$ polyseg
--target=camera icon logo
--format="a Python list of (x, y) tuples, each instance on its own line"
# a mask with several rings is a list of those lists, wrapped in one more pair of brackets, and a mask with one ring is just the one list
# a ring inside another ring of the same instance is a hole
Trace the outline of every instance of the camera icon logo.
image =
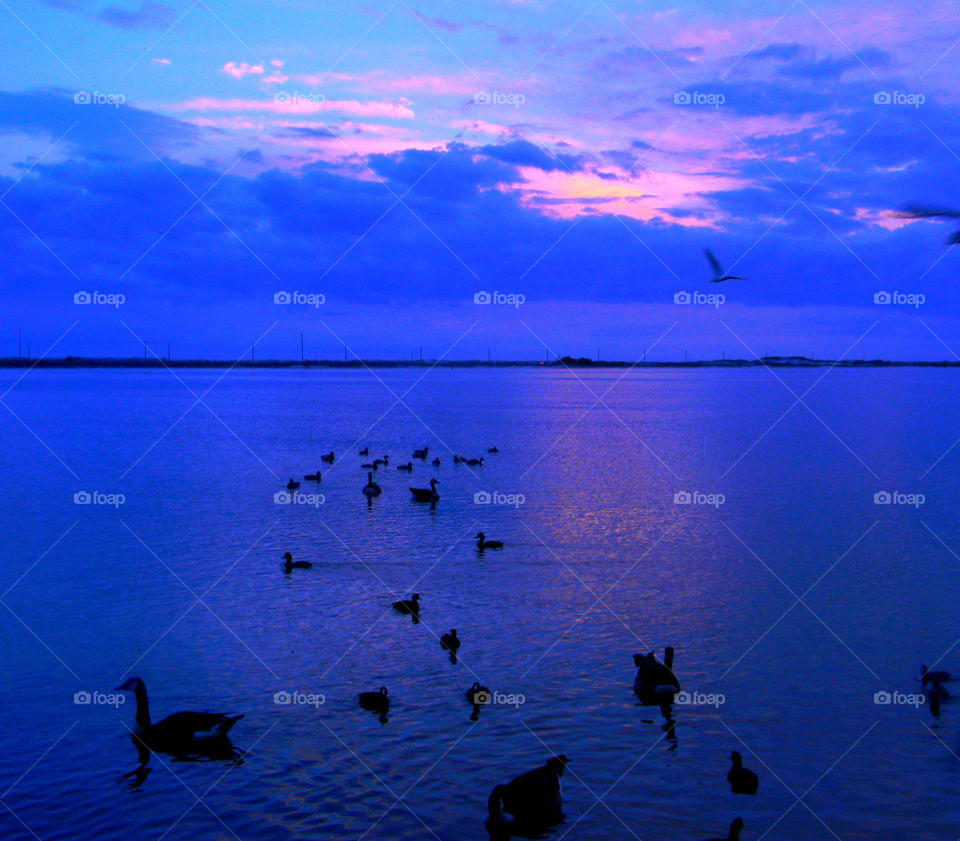
[(282, 505), (291, 504), (293, 497), (288, 491), (280, 491), (275, 493), (273, 498), (275, 504)]
[(277, 691), (273, 697), (273, 703), (280, 705), (289, 705), (292, 701), (292, 697), (290, 693), (285, 691)]
[(492, 297), (490, 293), (485, 291), (481, 291), (474, 294), (473, 298), (475, 304), (490, 304), (492, 301)]
[(891, 103), (891, 96), (889, 92), (885, 91), (876, 91), (873, 98), (875, 104), (883, 105), (887, 105)]
[(91, 504), (92, 500), (92, 497), (90, 493), (85, 491), (75, 492), (73, 499), (74, 504), (85, 505)]
[(92, 701), (91, 693), (86, 691), (79, 691), (74, 693), (73, 700), (76, 705), (89, 705)]
[(90, 104), (92, 100), (89, 92), (85, 91), (79, 91), (74, 94), (73, 99), (75, 104), (81, 105)]
[(690, 104), (691, 100), (691, 96), (689, 92), (685, 91), (677, 91), (674, 95), (674, 100), (675, 104), (682, 104), (680, 105)]
[(90, 293), (85, 291), (79, 291), (74, 294), (73, 299), (75, 304), (90, 304), (92, 300)]
[(892, 701), (892, 697), (890, 692), (881, 690), (875, 693), (873, 699), (875, 704), (882, 705), (889, 705)]
[(675, 304), (681, 304), (685, 305), (691, 303), (692, 298), (689, 292), (681, 291), (674, 294), (673, 299)]
[(479, 706), (489, 704), (491, 701), (491, 697), (490, 693), (484, 690), (479, 690), (473, 693), (473, 704)]
[(273, 299), (275, 304), (290, 304), (292, 300), (290, 293), (285, 291), (279, 291), (274, 294)]
[(492, 496), (489, 492), (485, 491), (480, 491), (474, 494), (474, 504), (492, 504)]
[(274, 96), (274, 102), (278, 104), (285, 104), (289, 102), (291, 98), (290, 92), (282, 91), (277, 91)]
[(887, 505), (891, 504), (892, 500), (891, 494), (886, 491), (880, 491), (875, 493), (873, 498), (874, 504), (881, 505)]
[(873, 299), (875, 304), (881, 304), (883, 305), (892, 303), (892, 297), (890, 293), (885, 291), (879, 291), (874, 294)]
[(673, 498), (674, 504), (684, 504), (684, 505), (692, 503), (692, 497), (690, 493), (686, 491), (680, 491), (675, 493)]
[(681, 705), (689, 705), (692, 701), (692, 697), (690, 693), (686, 691), (679, 691), (674, 697), (674, 703)]
[(477, 104), (489, 104), (491, 101), (491, 97), (489, 93), (485, 91), (479, 91), (474, 94), (473, 101)]

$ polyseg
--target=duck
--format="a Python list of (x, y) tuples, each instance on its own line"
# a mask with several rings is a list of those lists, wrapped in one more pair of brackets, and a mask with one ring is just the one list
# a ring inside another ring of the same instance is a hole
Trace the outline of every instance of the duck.
[(372, 480), (372, 472), (368, 472), (368, 482), (361, 492), (369, 499), (380, 495), (382, 491), (379, 485)]
[(757, 774), (743, 767), (741, 754), (737, 751), (731, 752), (732, 767), (727, 775), (727, 779), (730, 784), (733, 793), (754, 795), (757, 791), (759, 782)]
[(131, 677), (114, 690), (135, 692), (136, 710), (134, 736), (139, 743), (151, 749), (182, 756), (197, 753), (206, 754), (225, 746), (229, 746), (228, 732), (244, 715), (230, 715), (223, 713), (195, 712), (181, 712), (175, 713), (155, 723), (151, 721), (146, 686), (140, 677)]
[(428, 448), (426, 445), (424, 448), (413, 451), (413, 457), (420, 459), (426, 459), (428, 454)]
[[(680, 684), (669, 665), (657, 661), (653, 652), (649, 652), (646, 656), (634, 654), (634, 662), (637, 669), (634, 682), (634, 691), (645, 703), (662, 703), (671, 701), (674, 694), (680, 690)], [(672, 665), (672, 649), (668, 648), (664, 659)]]
[(321, 471), (317, 470), (314, 474), (308, 474), (304, 476), (304, 481), (314, 481), (319, 482), (322, 480), (322, 476)]
[(491, 454), (499, 453), (499, 449), (495, 446), (488, 448), (487, 452)]
[(291, 477), (287, 484), (287, 490), (295, 490), (300, 488), (301, 483), (296, 481)]
[(283, 554), (284, 562), (284, 566), (287, 572), (289, 572), (293, 569), (308, 569), (313, 567), (312, 563), (305, 561), (294, 561), (291, 552), (287, 552)]
[(452, 652), (456, 652), (460, 648), (461, 640), (458, 638), (456, 629), (454, 628), (448, 633), (443, 634), (440, 639), (441, 647), (445, 650)]
[(366, 710), (379, 713), (384, 716), (389, 708), (390, 702), (387, 689), (385, 686), (376, 691), (360, 692), (358, 697), (360, 706)]
[(405, 465), (398, 465), (397, 468), (399, 470), (408, 472), (412, 472), (412, 462), (409, 462)]
[(942, 670), (930, 671), (925, 664), (921, 666), (922, 674), (921, 681), (924, 686), (928, 683), (939, 684), (952, 679), (950, 673)]
[(743, 819), (738, 817), (733, 820), (726, 838), (720, 839), (708, 839), (708, 841), (739, 841), (740, 833), (744, 824)]
[(481, 466), (484, 460), (483, 458), (478, 459), (474, 458), (470, 458), (465, 460), (461, 459), (463, 461), (468, 465), (473, 466)]
[(432, 460), (432, 464), (437, 467), (440, 466), (441, 462), (438, 456)]
[(487, 540), (483, 531), (481, 531), (476, 535), (477, 541), (477, 548), (481, 551), (488, 549), (496, 549), (503, 548), (504, 545), (502, 541), (494, 540)]
[(370, 448), (366, 447), (361, 450), (357, 453), (361, 456), (365, 456), (369, 455), (369, 449)]
[[(521, 825), (530, 830), (547, 828), (563, 820), (561, 778), (569, 760), (562, 754), (551, 758), (542, 766), (518, 776), (505, 785), (496, 787), (494, 791), (499, 802), (497, 810), (501, 816), (507, 815), (511, 818), (500, 818), (504, 825)], [(494, 796), (493, 792), (487, 806), (492, 819), (494, 811), (490, 808)]]
[(334, 451), (330, 451), (328, 454), (321, 456), (321, 461), (330, 464), (334, 464), (335, 456)]
[(466, 693), (467, 700), (475, 706), (487, 704), (491, 701), (492, 694), (490, 689), (474, 681), (470, 688)]
[(435, 478), (431, 478), (429, 489), (409, 487), (409, 489), (413, 496), (415, 502), (430, 502), (434, 503), (440, 499), (435, 487), (438, 482)]
[(397, 601), (393, 603), (392, 607), (400, 613), (415, 615), (419, 615), (420, 609), (420, 594), (414, 593), (410, 599)]

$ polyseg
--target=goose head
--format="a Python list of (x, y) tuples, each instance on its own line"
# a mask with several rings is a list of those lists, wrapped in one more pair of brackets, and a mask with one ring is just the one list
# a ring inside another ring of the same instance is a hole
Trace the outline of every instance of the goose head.
[(291, 563), (293, 559), (292, 555), (289, 551), (284, 553), (283, 557), (284, 559), (287, 563)]
[(420, 599), (420, 594), (416, 593), (414, 593), (411, 597), (410, 601), (414, 603), (419, 603)]
[(385, 686), (381, 686), (379, 690), (379, 693), (382, 697), (386, 698), (388, 694), (388, 690)]
[(635, 654), (633, 658), (635, 666), (639, 668), (643, 662), (644, 657), (640, 654)]
[(562, 776), (566, 766), (569, 761), (565, 755), (561, 754), (551, 758), (546, 764), (549, 769), (556, 773), (558, 777)]
[(145, 689), (145, 683), (138, 677), (132, 677), (117, 687), (114, 691), (130, 691), (137, 692)]
[(476, 535), (476, 539), (480, 540), (481, 542), (485, 540), (485, 533), (481, 531)]
[(741, 754), (737, 751), (733, 751), (731, 754), (731, 759), (735, 768), (739, 768), (742, 767), (742, 758)]
[(430, 482), (431, 488), (435, 490), (436, 483), (437, 485), (439, 481), (435, 478), (431, 478)]

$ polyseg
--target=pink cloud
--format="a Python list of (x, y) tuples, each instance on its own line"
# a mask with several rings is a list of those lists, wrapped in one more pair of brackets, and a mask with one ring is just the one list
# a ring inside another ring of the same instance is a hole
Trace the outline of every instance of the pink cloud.
[(227, 63), (220, 69), (224, 72), (232, 76), (238, 80), (243, 78), (247, 75), (261, 75), (265, 73), (264, 68), (261, 64), (251, 65), (246, 62), (238, 63), (232, 61)]
[(235, 98), (225, 99), (209, 97), (199, 97), (171, 106), (178, 111), (253, 111), (289, 115), (306, 115), (330, 112), (338, 112), (360, 117), (379, 117), (399, 119), (412, 119), (415, 115), (410, 102), (403, 98), (393, 101), (326, 100), (321, 94), (315, 97), (299, 94), (278, 93), (272, 100), (252, 100)]
[(151, 59), (151, 63), (159, 65), (166, 66), (171, 64), (171, 62), (168, 58), (161, 57)]

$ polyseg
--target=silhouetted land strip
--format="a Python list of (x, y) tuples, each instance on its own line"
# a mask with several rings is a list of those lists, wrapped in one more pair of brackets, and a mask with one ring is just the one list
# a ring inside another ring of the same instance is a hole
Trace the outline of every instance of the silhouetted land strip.
[(849, 359), (839, 360), (817, 359), (801, 356), (767, 356), (754, 359), (735, 359), (676, 361), (629, 361), (595, 360), (565, 356), (553, 361), (422, 360), (294, 360), (246, 360), (182, 359), (83, 357), (68, 356), (60, 358), (31, 359), (14, 357), (0, 357), (0, 368), (263, 368), (272, 369), (295, 368), (333, 368), (348, 369), (371, 368), (417, 368), (430, 367), (453, 368), (632, 368), (749, 368), (753, 367), (802, 368), (839, 367), (858, 368), (893, 367), (960, 367), (960, 361), (936, 360), (901, 361), (878, 359)]

